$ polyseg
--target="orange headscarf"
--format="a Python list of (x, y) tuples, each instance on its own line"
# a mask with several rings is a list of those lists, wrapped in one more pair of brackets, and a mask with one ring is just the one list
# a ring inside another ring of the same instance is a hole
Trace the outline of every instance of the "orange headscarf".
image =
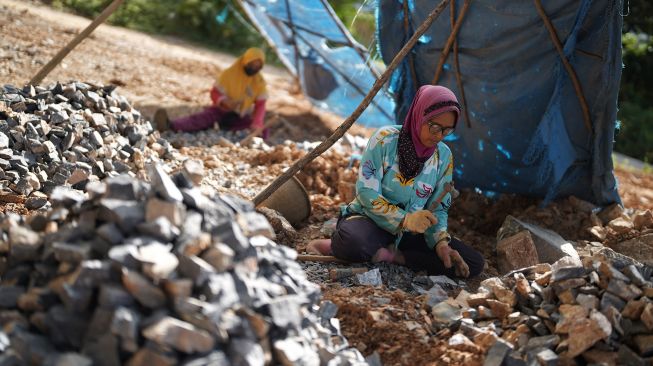
[(247, 63), (258, 59), (265, 63), (265, 56), (262, 50), (258, 48), (250, 48), (228, 68), (223, 71), (217, 78), (217, 83), (216, 87), (234, 103), (236, 112), (242, 116), (251, 112), (253, 106), (257, 99), (264, 99), (266, 96), (266, 83), (260, 72), (252, 76), (246, 74), (244, 68)]

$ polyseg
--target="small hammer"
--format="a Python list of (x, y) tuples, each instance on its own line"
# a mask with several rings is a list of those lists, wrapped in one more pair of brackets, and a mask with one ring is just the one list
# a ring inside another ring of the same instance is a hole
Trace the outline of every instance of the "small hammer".
[(451, 193), (452, 198), (457, 198), (459, 195), (459, 191), (455, 189), (453, 182), (448, 182), (446, 183), (445, 183), (443, 191), (437, 199), (433, 201), (429, 207), (429, 211), (434, 211), (437, 207), (442, 201), (446, 195), (446, 194)]

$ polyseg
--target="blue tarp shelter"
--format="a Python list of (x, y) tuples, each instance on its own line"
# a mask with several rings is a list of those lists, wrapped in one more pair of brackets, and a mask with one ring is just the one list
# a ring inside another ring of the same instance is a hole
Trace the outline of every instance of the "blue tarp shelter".
[[(387, 93), (381, 93), (360, 119), (361, 124), (374, 127), (401, 121), (418, 86), (433, 83), (440, 59), (456, 22), (461, 22), (453, 46), (443, 62), (436, 83), (449, 87), (460, 97), (464, 94), (464, 116), (456, 132), (447, 140), (454, 153), (457, 186), (478, 188), (486, 192), (510, 192), (550, 199), (571, 195), (602, 205), (620, 201), (613, 172), (611, 159), (617, 108), (617, 98), (621, 74), (621, 1), (603, 0), (549, 0), (542, 2), (544, 18), (532, 1), (498, 0), (470, 0), (464, 13), (464, 0), (454, 0), (433, 24), (393, 75)], [(374, 74), (366, 63), (367, 54), (353, 41), (325, 1), (315, 0), (244, 0), (246, 11), (266, 37), (275, 44), (279, 55), (290, 71), (296, 75), (317, 104), (346, 117), (357, 105), (374, 82)], [(384, 61), (389, 63), (438, 2), (405, 0), (377, 0), (378, 46)], [(546, 27), (544, 17), (549, 19), (565, 55), (579, 82), (580, 93), (576, 90)], [(588, 113), (584, 116), (580, 96), (584, 98)]]

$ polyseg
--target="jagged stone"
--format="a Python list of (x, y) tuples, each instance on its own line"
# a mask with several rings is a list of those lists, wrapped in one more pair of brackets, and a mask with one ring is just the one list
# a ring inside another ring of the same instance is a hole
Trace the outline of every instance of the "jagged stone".
[(184, 161), (182, 165), (183, 167), (182, 173), (183, 173), (185, 177), (195, 185), (198, 186), (200, 185), (205, 173), (204, 170), (204, 166), (202, 160), (189, 159)]
[(642, 321), (647, 328), (651, 331), (653, 331), (653, 303), (648, 303), (644, 308), (640, 316), (641, 321)]
[(498, 241), (496, 249), (497, 253), (497, 265), (500, 273), (506, 273), (519, 268), (524, 268), (538, 264), (538, 254), (529, 231), (523, 230), (516, 234)]
[(164, 172), (162, 167), (158, 164), (154, 164), (149, 167), (149, 175), (152, 182), (152, 187), (161, 197), (167, 201), (174, 202), (183, 202), (183, 196), (181, 192), (168, 175)]
[(494, 344), (489, 350), (484, 362), (483, 366), (500, 366), (503, 364), (504, 360), (508, 354), (513, 348), (511, 344), (507, 342), (502, 339), (498, 339)]
[(629, 232), (634, 229), (634, 226), (632, 222), (622, 217), (618, 217), (607, 224), (607, 226), (611, 229), (618, 235), (624, 234)]
[(152, 284), (143, 276), (135, 272), (127, 270), (123, 270), (122, 280), (123, 284), (129, 293), (135, 298), (144, 306), (151, 308), (157, 308), (163, 306), (166, 300), (165, 295), (162, 290)]
[(521, 231), (526, 230), (530, 232), (538, 254), (539, 261), (543, 262), (552, 263), (565, 256), (570, 256), (574, 258), (579, 258), (578, 254), (571, 243), (561, 237), (556, 233), (550, 230), (544, 229), (536, 225), (523, 222), (509, 215), (506, 218), (502, 226), (497, 233), (497, 241), (511, 236)]
[(579, 319), (570, 326), (569, 333), (574, 336), (568, 338), (569, 348), (565, 356), (572, 358), (578, 356), (591, 347), (600, 340), (609, 337), (612, 332), (612, 325), (604, 315), (597, 311), (592, 311), (589, 318), (583, 318)]
[(191, 324), (171, 317), (166, 317), (143, 330), (144, 337), (163, 346), (169, 346), (179, 351), (191, 354), (197, 352), (201, 353), (210, 351), (214, 346), (215, 342), (208, 332), (197, 328)]

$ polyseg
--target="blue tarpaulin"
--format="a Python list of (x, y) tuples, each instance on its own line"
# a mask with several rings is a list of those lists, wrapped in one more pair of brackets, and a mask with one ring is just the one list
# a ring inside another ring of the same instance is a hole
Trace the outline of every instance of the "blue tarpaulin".
[[(369, 56), (365, 48), (356, 43), (325, 0), (246, 0), (242, 2), (246, 13), (266, 39), (275, 46), (277, 54), (288, 70), (298, 78), (305, 93), (315, 105), (331, 111), (342, 116), (348, 116), (355, 110), (374, 84), (376, 77), (368, 61)], [(363, 113), (358, 121), (365, 126), (378, 127), (394, 123), (394, 102), (390, 95), (382, 91), (376, 96), (371, 104)]]
[[(510, 192), (549, 199), (571, 195), (602, 205), (620, 201), (612, 168), (611, 157), (616, 119), (618, 89), (621, 75), (621, 1), (603, 0), (545, 0), (543, 6), (563, 46), (564, 52), (578, 76), (589, 109), (592, 131), (585, 126), (580, 101), (533, 1), (497, 0), (476, 0), (471, 2), (457, 37), (460, 75), (466, 96), (466, 111), (455, 133), (446, 140), (454, 152), (455, 178), (457, 186), (477, 188), (487, 192)], [(243, 0), (245, 10), (264, 37), (274, 45), (281, 60), (292, 74), (298, 78), (305, 92), (315, 104), (343, 116), (351, 114), (374, 83), (375, 75), (369, 66), (367, 52), (353, 40), (325, 0)], [(433, 24), (393, 75), (388, 89), (380, 92), (357, 122), (371, 128), (401, 122), (418, 86), (432, 82), (440, 56), (452, 29), (448, 7)], [(386, 65), (390, 62), (439, 1), (377, 0), (377, 34), (379, 50)], [(438, 84), (448, 86), (460, 97), (462, 91), (458, 88), (452, 51), (446, 60)], [(453, 1), (456, 19), (463, 6), (463, 0)]]
[[(619, 201), (611, 158), (617, 109), (617, 98), (621, 73), (621, 2), (606, 0), (548, 0), (542, 2), (564, 48), (564, 52), (577, 74), (589, 108), (593, 132), (586, 129), (580, 103), (572, 84), (533, 1), (497, 0), (476, 0), (471, 3), (458, 34), (459, 68), (467, 102), (466, 106), (470, 121), (461, 120), (455, 133), (447, 140), (454, 153), (455, 174), (454, 178), (459, 186), (474, 187), (487, 191), (517, 193), (550, 199), (571, 195), (602, 205)], [(411, 54), (415, 67), (416, 80), (412, 79), (407, 58), (393, 76), (390, 90), (395, 94), (398, 120), (402, 119), (418, 86), (432, 82), (441, 53), (452, 30), (448, 8), (434, 23), (416, 46)], [(377, 16), (379, 45), (384, 61), (390, 62), (412, 34), (436, 5), (436, 1), (408, 1), (409, 28), (405, 29), (403, 1), (398, 0), (379, 0)], [(459, 95), (452, 52), (446, 61), (438, 84), (445, 85)], [(463, 7), (463, 0), (454, 1), (457, 17)]]

